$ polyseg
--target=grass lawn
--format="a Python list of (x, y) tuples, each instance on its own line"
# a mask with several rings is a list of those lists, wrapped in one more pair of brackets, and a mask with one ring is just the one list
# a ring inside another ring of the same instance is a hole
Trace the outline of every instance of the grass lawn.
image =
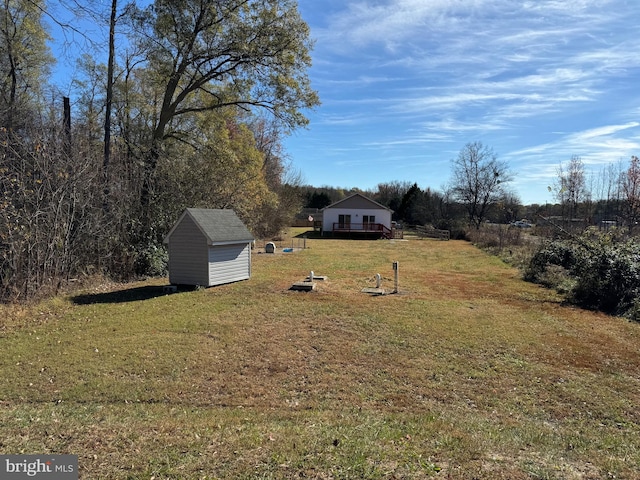
[[(254, 253), (251, 280), (207, 289), (163, 295), (164, 278), (126, 285), (105, 284), (31, 307), (0, 307), (0, 454), (78, 454), (81, 479), (290, 478), (344, 479), (431, 478), (480, 479), (640, 479), (640, 324), (564, 306), (553, 293), (522, 281), (518, 271), (464, 242), (431, 240), (375, 241), (308, 239), (306, 250), (272, 254)], [(360, 291), (375, 284), (375, 273), (383, 275), (383, 288), (393, 290), (393, 261), (399, 262), (399, 293), (373, 297)], [(311, 272), (329, 277), (310, 293), (288, 290)]]

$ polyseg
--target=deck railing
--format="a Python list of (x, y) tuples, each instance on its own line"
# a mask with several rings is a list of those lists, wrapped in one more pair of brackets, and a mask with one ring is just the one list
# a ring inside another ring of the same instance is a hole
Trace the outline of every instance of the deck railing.
[(378, 234), (382, 237), (389, 238), (398, 238), (395, 231), (380, 223), (346, 223), (334, 222), (332, 226), (332, 233), (347, 233), (370, 234)]

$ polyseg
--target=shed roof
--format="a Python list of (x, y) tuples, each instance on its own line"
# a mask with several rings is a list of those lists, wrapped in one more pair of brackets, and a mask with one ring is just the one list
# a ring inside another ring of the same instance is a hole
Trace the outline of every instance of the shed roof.
[(366, 209), (382, 209), (392, 211), (391, 209), (359, 193), (355, 193), (328, 206), (323, 208), (323, 210), (340, 207), (338, 208)]
[(213, 209), (187, 208), (180, 218), (165, 238), (163, 242), (168, 243), (170, 237), (175, 229), (183, 220), (187, 215), (191, 218), (206, 238), (208, 244), (239, 242), (249, 242), (254, 240), (253, 236), (232, 209)]

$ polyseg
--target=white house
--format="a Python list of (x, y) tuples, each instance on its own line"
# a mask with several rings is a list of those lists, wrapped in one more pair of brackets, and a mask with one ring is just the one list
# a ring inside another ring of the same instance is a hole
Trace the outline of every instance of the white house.
[(232, 209), (203, 209), (187, 208), (165, 238), (164, 243), (168, 244), (169, 264), (169, 282), (175, 285), (195, 285), (207, 287), (249, 279), (251, 274), (251, 244), (254, 238)]
[(323, 208), (322, 231), (323, 236), (342, 236), (386, 238), (394, 238), (391, 216), (392, 210), (358, 193), (352, 195)]

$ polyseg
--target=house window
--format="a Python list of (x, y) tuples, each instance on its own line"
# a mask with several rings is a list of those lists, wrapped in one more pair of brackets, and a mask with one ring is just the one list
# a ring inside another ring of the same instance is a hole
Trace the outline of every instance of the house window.
[(363, 227), (364, 229), (368, 229), (370, 225), (376, 224), (375, 223), (375, 216), (371, 215), (363, 215)]
[(346, 215), (340, 214), (339, 217), (339, 228), (343, 229), (344, 228), (350, 228), (351, 220), (351, 215)]

